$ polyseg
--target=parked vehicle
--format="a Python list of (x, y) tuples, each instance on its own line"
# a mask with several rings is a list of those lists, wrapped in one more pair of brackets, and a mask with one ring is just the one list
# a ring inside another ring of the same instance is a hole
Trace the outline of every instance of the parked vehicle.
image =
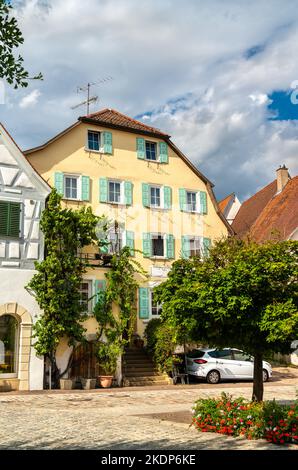
[[(196, 349), (188, 353), (186, 357), (187, 363), (186, 369), (188, 374), (201, 378), (205, 378), (208, 383), (213, 384), (219, 383), (220, 380), (243, 379), (253, 379), (253, 365), (254, 358), (250, 355), (240, 350), (232, 348), (225, 348), (221, 350), (217, 349)], [(272, 375), (272, 366), (267, 362), (263, 361), (263, 381), (267, 382)]]

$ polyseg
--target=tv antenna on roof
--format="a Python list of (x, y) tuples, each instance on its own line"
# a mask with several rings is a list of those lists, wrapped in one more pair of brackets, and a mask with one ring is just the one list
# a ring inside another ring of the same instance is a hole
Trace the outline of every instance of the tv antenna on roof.
[(87, 92), (87, 99), (71, 107), (71, 109), (75, 109), (86, 104), (87, 116), (89, 113), (90, 103), (96, 103), (98, 100), (98, 96), (90, 96), (90, 88), (93, 86), (98, 86), (109, 81), (113, 80), (113, 77), (109, 76), (106, 77), (98, 80), (99, 81), (92, 82), (88, 82), (87, 85), (77, 87), (77, 93), (86, 92)]

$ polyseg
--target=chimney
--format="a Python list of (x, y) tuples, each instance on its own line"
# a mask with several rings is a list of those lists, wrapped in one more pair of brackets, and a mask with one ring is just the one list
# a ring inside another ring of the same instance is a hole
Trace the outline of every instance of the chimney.
[(281, 166), (283, 167), (279, 167), (276, 171), (277, 179), (277, 193), (281, 192), (284, 188), (288, 182), (290, 178), (288, 171), (288, 167), (287, 169), (285, 165)]

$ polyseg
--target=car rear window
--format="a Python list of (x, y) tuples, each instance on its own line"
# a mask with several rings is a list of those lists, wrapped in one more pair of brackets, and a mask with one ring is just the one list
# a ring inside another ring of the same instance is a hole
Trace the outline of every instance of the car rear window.
[(192, 358), (200, 358), (204, 356), (205, 352), (206, 351), (198, 350), (194, 350), (187, 353), (187, 357)]

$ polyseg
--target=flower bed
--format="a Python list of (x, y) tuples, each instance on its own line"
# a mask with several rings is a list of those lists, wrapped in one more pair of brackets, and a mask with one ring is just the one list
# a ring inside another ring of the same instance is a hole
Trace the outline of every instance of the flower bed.
[(292, 405), (281, 405), (275, 402), (275, 400), (262, 403), (250, 402), (241, 397), (233, 399), (231, 395), (223, 393), (220, 399), (215, 399), (211, 398), (198, 400), (193, 407), (193, 416), (192, 425), (202, 432), (216, 432), (222, 434), (233, 436), (243, 436), (249, 439), (256, 439), (263, 438), (270, 442), (277, 444), (294, 443), (298, 444), (298, 400)]

